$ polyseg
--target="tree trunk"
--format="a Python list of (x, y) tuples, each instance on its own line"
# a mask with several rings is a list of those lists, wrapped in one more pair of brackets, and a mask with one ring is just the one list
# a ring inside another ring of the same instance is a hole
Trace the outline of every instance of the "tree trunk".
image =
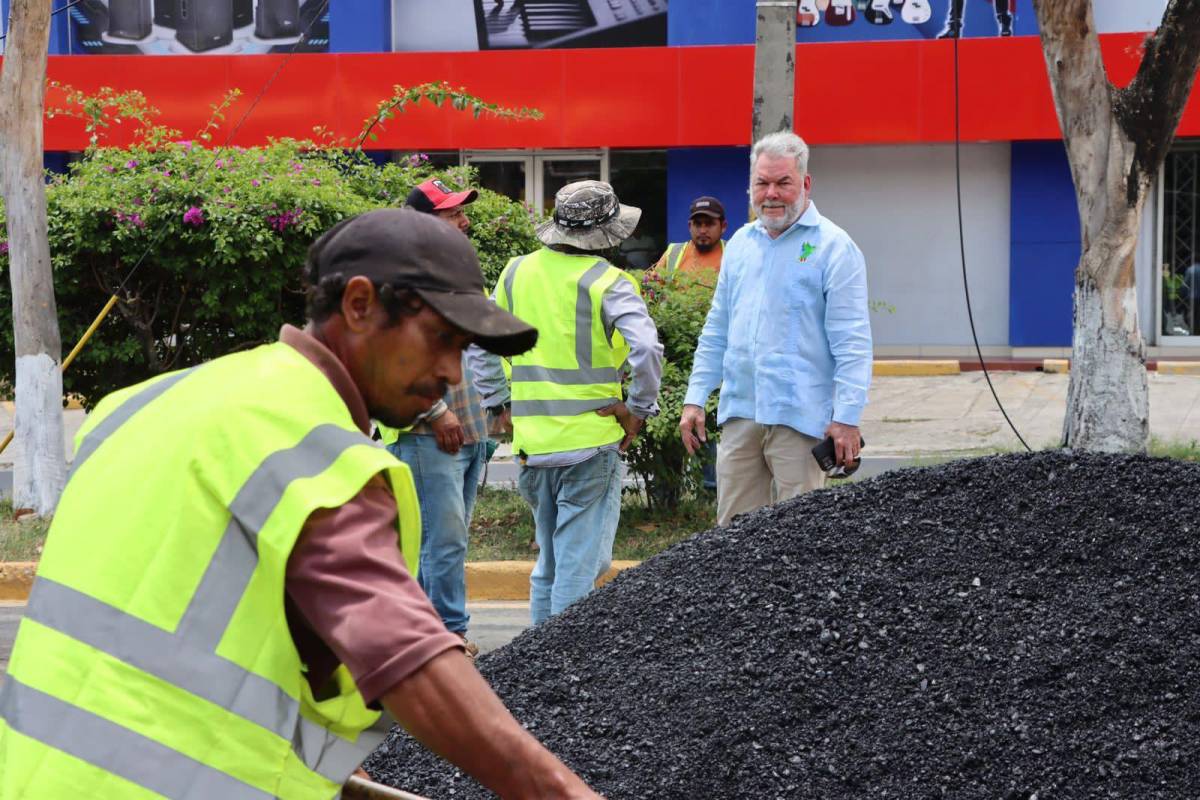
[(795, 29), (796, 3), (792, 0), (756, 0), (757, 15), (752, 123), (752, 143), (767, 134), (793, 130), (796, 36)]
[(1170, 0), (1158, 31), (1148, 39), (1138, 73), (1128, 87), (1116, 90), (1106, 76), (1090, 0), (1034, 0), (1045, 60), (1074, 183), (1080, 215), (1082, 255), (1076, 271), (1073, 353), (1063, 443), (1074, 448), (1104, 451), (1145, 452), (1149, 442), (1148, 397), (1144, 344), (1138, 324), (1134, 256), (1146, 196), (1174, 135), (1200, 62), (1200, 0)]
[(5, 199), (13, 309), (16, 374), (14, 440), (21, 452), (14, 471), (14, 507), (48, 515), (54, 510), (66, 479), (62, 410), (61, 347), (47, 234), (46, 201), (43, 171), (43, 112), (51, 4), (43, 0), (12, 0), (7, 48), (0, 74), (0, 185)]

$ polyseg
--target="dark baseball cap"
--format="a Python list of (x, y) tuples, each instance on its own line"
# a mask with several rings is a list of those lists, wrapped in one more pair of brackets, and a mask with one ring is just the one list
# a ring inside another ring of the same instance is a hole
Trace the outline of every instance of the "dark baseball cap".
[(722, 204), (717, 198), (709, 196), (701, 196), (693, 201), (689, 209), (689, 219), (698, 215), (703, 215), (719, 219), (725, 219), (725, 210)]
[(347, 278), (362, 275), (379, 284), (386, 283), (413, 290), (427, 304), (452, 324), (472, 335), (480, 347), (502, 356), (512, 356), (528, 351), (537, 341), (537, 330), (495, 304), (485, 293), (483, 278), (475, 250), (468, 238), (458, 230), (431, 216), (408, 208), (387, 208), (368, 212), (340, 222), (320, 237), (309, 249), (307, 271), (309, 281), (315, 283), (325, 276), (340, 273)]
[(457, 192), (452, 191), (441, 179), (431, 179), (420, 184), (411, 191), (404, 204), (424, 213), (431, 213), (437, 210), (443, 210), (474, 202), (478, 196), (478, 192), (474, 189)]

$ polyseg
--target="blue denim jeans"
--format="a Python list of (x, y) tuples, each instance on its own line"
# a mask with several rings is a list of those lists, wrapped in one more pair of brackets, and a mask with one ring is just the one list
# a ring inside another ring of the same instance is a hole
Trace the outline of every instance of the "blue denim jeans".
[(600, 452), (586, 461), (566, 467), (522, 467), (518, 479), (519, 490), (533, 512), (539, 556), (531, 576), (531, 619), (535, 626), (591, 592), (595, 582), (611, 565), (612, 549), (620, 513), (621, 487), (621, 465), (619, 455), (614, 449)]
[(404, 434), (388, 449), (411, 468), (423, 522), (418, 581), (450, 632), (465, 634), (469, 621), (466, 609), (465, 562), (468, 540), (468, 530), (486, 454), (486, 442), (464, 445), (456, 455), (438, 449), (436, 438), (432, 435)]

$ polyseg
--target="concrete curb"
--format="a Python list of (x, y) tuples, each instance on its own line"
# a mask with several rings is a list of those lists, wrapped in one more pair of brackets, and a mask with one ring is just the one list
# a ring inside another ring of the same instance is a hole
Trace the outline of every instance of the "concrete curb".
[(1200, 361), (1160, 361), (1157, 364), (1157, 371), (1161, 374), (1188, 375), (1200, 375)]
[[(466, 563), (467, 596), (469, 601), (526, 601), (529, 597), (529, 577), (535, 565), (535, 561), (482, 561)], [(0, 564), (0, 601), (17, 602), (27, 601), (37, 567), (37, 562), (10, 562)], [(597, 585), (603, 585), (623, 570), (639, 565), (639, 561), (614, 561), (610, 569)]]
[(961, 366), (959, 360), (908, 360), (897, 359), (893, 360), (874, 360), (873, 365), (873, 376), (927, 376), (956, 375), (961, 372)]

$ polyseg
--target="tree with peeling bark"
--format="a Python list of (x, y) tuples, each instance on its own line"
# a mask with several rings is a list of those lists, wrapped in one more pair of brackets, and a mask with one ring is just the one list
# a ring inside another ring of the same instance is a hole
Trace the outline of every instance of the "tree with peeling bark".
[(48, 242), (43, 160), (43, 111), (51, 11), (51, 4), (45, 0), (12, 0), (6, 51), (0, 71), (0, 190), (5, 200), (13, 310), (16, 366), (14, 440), (21, 454), (14, 465), (14, 507), (48, 515), (55, 508), (66, 479), (62, 410), (61, 347)]
[(1147, 38), (1140, 67), (1130, 85), (1118, 89), (1107, 78), (1093, 16), (1092, 0), (1034, 0), (1044, 55), (1073, 178), (1081, 220), (1081, 259), (1076, 270), (1073, 348), (1063, 444), (1072, 448), (1116, 452), (1145, 452), (1149, 440), (1148, 395), (1144, 344), (1137, 318), (1134, 256), (1145, 199), (1172, 141), (1192, 87), (1200, 59), (1200, 0), (1170, 0), (1158, 30)]

